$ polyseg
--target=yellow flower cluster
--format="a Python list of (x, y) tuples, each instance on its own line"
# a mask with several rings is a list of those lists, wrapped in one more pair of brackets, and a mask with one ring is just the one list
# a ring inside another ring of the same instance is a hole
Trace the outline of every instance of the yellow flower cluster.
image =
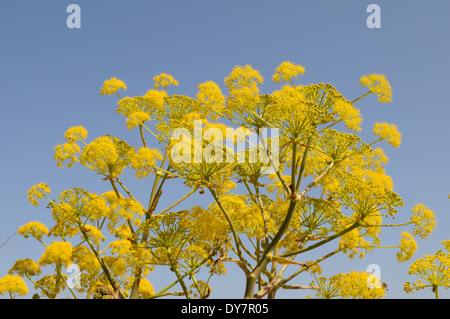
[(333, 108), (336, 113), (344, 122), (347, 128), (354, 131), (360, 131), (361, 129), (360, 123), (361, 125), (362, 118), (358, 109), (354, 107), (352, 103), (341, 99), (338, 99), (334, 104)]
[(196, 98), (199, 103), (201, 107), (200, 111), (207, 114), (209, 116), (214, 120), (218, 120), (218, 112), (223, 113), (225, 105), (225, 98), (222, 93), (218, 85), (212, 81), (207, 82), (203, 83), (198, 86), (198, 92)]
[(116, 77), (113, 77), (108, 80), (105, 81), (101, 89), (100, 93), (103, 95), (110, 95), (115, 93), (121, 88), (123, 88), (125, 91), (127, 88), (125, 84), (122, 80), (117, 79)]
[[(410, 282), (405, 282), (404, 289), (406, 293), (412, 293), (430, 286), (432, 290), (436, 294), (436, 298), (438, 298), (438, 287), (450, 288), (450, 253), (439, 250), (433, 255), (426, 255), (410, 265), (408, 275), (417, 275), (420, 279), (411, 284)], [(441, 242), (447, 250), (449, 241)], [(428, 284), (424, 284), (423, 280), (429, 283)]]
[(412, 235), (407, 232), (402, 232), (401, 236), (400, 245), (400, 250), (397, 254), (397, 257), (398, 261), (403, 262), (408, 260), (411, 259), (417, 249), (417, 244)]
[(145, 122), (150, 120), (150, 116), (148, 113), (144, 112), (136, 112), (130, 115), (130, 116), (126, 121), (126, 125), (129, 130), (140, 125), (144, 124)]
[(58, 145), (55, 147), (55, 151), (54, 158), (56, 161), (58, 166), (61, 167), (64, 161), (69, 160), (67, 167), (72, 167), (77, 159), (77, 155), (76, 154), (80, 152), (80, 148), (79, 145), (72, 143), (63, 143), (65, 144)]
[(164, 111), (165, 99), (167, 95), (165, 91), (150, 90), (142, 96), (129, 97), (125, 97), (118, 102), (117, 113), (121, 114), (127, 117), (127, 122), (126, 122), (128, 129), (130, 129), (138, 125), (144, 124), (147, 120), (148, 121), (152, 120), (154, 116), (159, 117)]
[(155, 89), (162, 87), (165, 89), (170, 85), (172, 84), (176, 86), (178, 85), (178, 81), (175, 79), (170, 75), (163, 73), (161, 73), (153, 78), (153, 79), (155, 83), (154, 85)]
[(56, 160), (59, 167), (62, 167), (62, 163), (67, 160), (70, 160), (67, 166), (69, 167), (73, 166), (77, 158), (76, 154), (80, 152), (80, 147), (76, 144), (79, 140), (83, 141), (87, 136), (87, 131), (83, 126), (79, 126), (69, 128), (66, 132), (64, 136), (67, 141), (68, 142), (63, 144), (55, 146), (55, 150), (54, 159)]
[(273, 92), (272, 97), (273, 101), (266, 108), (267, 112), (268, 112), (272, 115), (274, 115), (282, 121), (289, 121), (294, 117), (299, 118), (299, 117), (303, 118), (304, 116), (305, 105), (304, 102), (305, 99), (302, 90), (301, 86), (294, 87), (286, 85), (279, 90)]
[(99, 229), (94, 226), (90, 225), (85, 225), (83, 228), (83, 229), (87, 236), (93, 244), (98, 245), (100, 241), (104, 241), (106, 240)]
[(161, 91), (149, 89), (143, 96), (144, 100), (149, 106), (158, 111), (162, 111), (164, 108), (165, 98), (167, 97), (167, 93), (165, 91)]
[(371, 287), (373, 284), (371, 274), (364, 272), (351, 271), (350, 273), (346, 274), (340, 274), (333, 277), (334, 285), (339, 288), (340, 294), (341, 297), (347, 299), (347, 298), (356, 299), (379, 299), (385, 296), (386, 292), (385, 288), (381, 286), (375, 285), (375, 287)]
[(14, 263), (13, 267), (9, 270), (9, 274), (12, 275), (12, 274), (16, 274), (22, 277), (24, 276), (29, 277), (38, 275), (42, 272), (38, 264), (34, 261), (30, 259), (19, 259)]
[(25, 238), (27, 238), (31, 236), (39, 240), (44, 236), (48, 234), (48, 230), (46, 226), (39, 222), (34, 222), (34, 221), (26, 224), (20, 227), (17, 232)]
[(80, 245), (73, 248), (72, 254), (73, 262), (79, 266), (81, 270), (86, 272), (91, 275), (97, 275), (99, 270), (100, 272), (101, 266), (98, 260), (93, 253), (89, 248), (85, 246)]
[(23, 279), (17, 276), (11, 275), (7, 275), (1, 278), (0, 279), (0, 295), (4, 295), (5, 293), (9, 293), (11, 298), (13, 298), (18, 295), (23, 296), (27, 294), (28, 293), (28, 289), (25, 282), (24, 283)]
[(436, 223), (435, 216), (434, 212), (427, 207), (422, 203), (417, 203), (413, 208), (411, 212), (412, 216), (411, 217), (411, 222), (415, 225), (413, 231), (413, 235), (419, 235), (421, 238), (425, 238), (431, 234), (436, 227)]
[(39, 262), (38, 260), (39, 265), (43, 266), (51, 264), (60, 264), (65, 266), (65, 267), (69, 266), (72, 262), (72, 246), (70, 242), (51, 242), (53, 243), (46, 247), (44, 254), (40, 257)]
[[(138, 297), (138, 299), (147, 299), (154, 295), (154, 289), (152, 285), (148, 279), (146, 278), (142, 278), (140, 281)], [(130, 281), (130, 285), (126, 288), (130, 289), (132, 288), (131, 285), (132, 281)]]
[(146, 147), (141, 147), (138, 152), (133, 158), (131, 164), (132, 168), (136, 170), (135, 174), (137, 178), (142, 178), (148, 176), (149, 174), (155, 166), (157, 159), (159, 162), (162, 158), (161, 153), (156, 149), (150, 149)]
[(75, 143), (79, 140), (83, 140), (86, 139), (88, 131), (82, 126), (76, 126), (70, 128), (65, 132), (64, 137), (68, 142), (69, 143)]
[(401, 143), (401, 134), (398, 130), (396, 125), (392, 124), (384, 123), (377, 123), (374, 125), (373, 132), (374, 134), (385, 140), (394, 147), (399, 147)]
[(288, 81), (292, 81), (292, 79), (296, 78), (300, 74), (304, 74), (305, 68), (300, 65), (296, 65), (288, 61), (286, 61), (282, 63), (276, 68), (276, 71), (273, 76), (273, 82), (278, 83), (281, 81), (285, 82)]
[[(356, 228), (346, 233), (340, 238), (339, 245), (343, 252), (347, 254), (349, 258), (353, 258), (360, 251), (357, 249), (365, 248), (369, 248), (369, 244), (360, 234), (359, 230)], [(359, 258), (363, 258), (366, 252), (360, 252)]]
[(245, 67), (239, 66), (235, 67), (229, 75), (224, 80), (229, 92), (229, 95), (227, 99), (227, 107), (232, 111), (237, 111), (240, 115), (244, 112), (246, 108), (252, 108), (255, 104), (259, 103), (259, 85), (263, 83), (264, 79), (257, 70), (253, 69), (250, 65), (243, 66)]
[(45, 197), (45, 193), (50, 193), (50, 189), (46, 183), (39, 183), (41, 184), (33, 185), (28, 191), (28, 198), (31, 204), (36, 206), (40, 205), (39, 204), (38, 200), (43, 198)]
[(134, 149), (125, 142), (116, 138), (106, 135), (96, 139), (83, 148), (83, 150), (80, 156), (80, 161), (89, 165), (94, 169), (106, 175), (115, 176), (122, 174), (124, 168), (128, 166), (135, 153)]
[(329, 278), (321, 277), (317, 277), (317, 283), (312, 284), (315, 288), (317, 297), (328, 299), (334, 298), (355, 299), (380, 299), (386, 295), (386, 285), (373, 275), (365, 272), (350, 271), (350, 273), (342, 273)]
[(392, 93), (391, 87), (389, 82), (384, 75), (380, 74), (372, 74), (370, 75), (365, 75), (361, 77), (360, 82), (362, 86), (369, 88), (370, 92), (378, 96), (378, 101), (382, 103), (387, 103), (391, 101)]

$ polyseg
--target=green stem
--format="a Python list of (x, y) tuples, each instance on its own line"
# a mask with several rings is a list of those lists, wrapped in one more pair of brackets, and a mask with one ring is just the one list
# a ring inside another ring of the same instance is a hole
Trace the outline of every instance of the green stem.
[[(153, 204), (153, 202), (156, 194), (156, 190), (158, 186), (159, 181), (161, 177), (161, 175), (156, 175), (153, 185), (150, 198), (149, 201), (148, 210)], [(166, 149), (161, 165), (159, 169), (162, 170), (168, 157), (168, 150)], [(163, 175), (166, 177), (168, 172), (165, 173), (167, 174)]]
[(140, 134), (142, 142), (144, 147), (148, 147), (147, 146), (143, 132), (143, 128), (142, 124), (139, 124)]
[(93, 246), (90, 241), (86, 233), (81, 225), (81, 223), (79, 223), (79, 228), (82, 234), (89, 246), (91, 250), (94, 254), (97, 260), (100, 264), (108, 280), (115, 291), (119, 290), (118, 291), (122, 298), (126, 298), (125, 297), (120, 289), (119, 285), (117, 284), (112, 276), (110, 271), (108, 267), (103, 260), (99, 255), (97, 251)]
[(297, 202), (297, 200), (291, 199), (289, 208), (283, 223), (271, 242), (265, 249), (261, 258), (259, 262), (253, 271), (247, 277), (246, 287), (244, 297), (246, 299), (253, 298), (254, 289), (257, 279), (265, 268), (269, 261), (270, 261), (269, 254), (276, 246), (279, 242), (286, 231), (294, 213)]
[(358, 98), (354, 100), (351, 102), (352, 104), (356, 102), (366, 96), (372, 93), (373, 92), (369, 91), (368, 92), (364, 94)]
[(291, 182), (292, 190), (291, 190), (293, 193), (295, 188), (296, 190), (296, 184), (295, 180), (297, 165), (296, 167), (297, 162), (296, 158), (297, 148), (297, 144), (293, 140), (292, 151), (291, 176)]
[(183, 201), (191, 195), (197, 190), (195, 189), (193, 189), (190, 191), (176, 202), (170, 206), (166, 209), (158, 213), (153, 215), (154, 216), (156, 216), (164, 213), (168, 211)]
[(45, 295), (50, 296), (50, 293), (43, 287), (33, 280), (26, 274), (24, 275), (28, 278), (27, 279), (31, 281), (35, 286), (36, 287), (40, 289), (44, 292)]
[(170, 252), (168, 252), (169, 262), (171, 266), (171, 267), (175, 273), (178, 280), (185, 294), (186, 299), (190, 299), (190, 297), (189, 292), (183, 279), (184, 278), (179, 272), (178, 268), (176, 264), (172, 259)]
[(269, 235), (267, 223), (267, 219), (265, 210), (263, 206), (261, 195), (258, 185), (258, 181), (255, 181), (254, 185), (255, 187), (256, 194), (258, 199), (258, 203), (257, 204), (259, 207), (262, 217), (264, 226), (265, 243), (267, 246), (269, 239)]
[[(298, 192), (300, 188), (304, 170), (306, 165), (306, 160), (309, 152), (309, 148), (305, 148), (305, 149), (302, 160), (299, 174), (297, 179), (297, 183), (294, 185), (293, 183), (293, 187), (295, 187), (295, 191)], [(309, 137), (307, 141), (307, 145), (310, 145), (312, 137)]]

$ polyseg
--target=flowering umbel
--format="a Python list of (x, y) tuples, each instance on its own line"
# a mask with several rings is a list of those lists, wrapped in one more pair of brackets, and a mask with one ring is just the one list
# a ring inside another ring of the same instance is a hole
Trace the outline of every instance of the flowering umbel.
[[(138, 138), (129, 141), (107, 134), (91, 138), (84, 126), (72, 126), (65, 131), (63, 143), (55, 147), (54, 156), (57, 166), (80, 166), (93, 172), (93, 186), (102, 189), (97, 193), (78, 186), (62, 190), (54, 197), (46, 183), (35, 184), (28, 190), (28, 199), (33, 206), (47, 201), (53, 224), (30, 221), (16, 231), (25, 238), (37, 240), (43, 246), (40, 258), (35, 261), (29, 258), (16, 260), (6, 277), (0, 278), (0, 294), (8, 294), (12, 298), (26, 294), (28, 290), (23, 280), (30, 280), (41, 297), (56, 298), (63, 292), (73, 298), (114, 299), (147, 299), (175, 296), (190, 298), (208, 298), (215, 293), (212, 277), (226, 274), (230, 263), (243, 271), (245, 278), (244, 298), (274, 298), (278, 290), (288, 288), (312, 288), (318, 298), (381, 298), (387, 294), (386, 285), (369, 273), (354, 271), (323, 277), (327, 264), (322, 262), (338, 254), (362, 258), (376, 249), (397, 247), (397, 261), (404, 262), (412, 258), (418, 247), (415, 237), (422, 239), (430, 235), (436, 226), (435, 214), (422, 203), (413, 207), (409, 222), (397, 224), (384, 223), (402, 212), (403, 200), (394, 190), (394, 183), (383, 166), (389, 161), (382, 148), (373, 146), (383, 140), (395, 148), (401, 145), (401, 134), (395, 124), (373, 123), (374, 142), (366, 143), (359, 134), (362, 130), (362, 98), (374, 93), (382, 103), (390, 102), (392, 95), (391, 85), (383, 74), (362, 75), (360, 83), (367, 90), (360, 97), (348, 99), (330, 83), (300, 84), (300, 77), (305, 71), (304, 66), (285, 60), (275, 70), (271, 79), (278, 87), (272, 92), (263, 92), (264, 77), (251, 64), (234, 66), (222, 83), (206, 80), (199, 84), (194, 97), (171, 93), (179, 83), (172, 75), (162, 73), (153, 77), (153, 86), (143, 91), (142, 95), (120, 97), (119, 91), (128, 89), (125, 82), (114, 77), (105, 80), (99, 94), (117, 96), (116, 114), (124, 117), (126, 128)], [(429, 282), (433, 290), (448, 286), (447, 253), (442, 251), (411, 264), (409, 273)], [(381, 229), (385, 226), (411, 226), (400, 233), (400, 243), (384, 246)], [(167, 286), (158, 288), (151, 283), (163, 266), (170, 271)], [(293, 278), (307, 280), (312, 275), (316, 280), (309, 285), (291, 285)], [(427, 287), (426, 283), (417, 282), (404, 286), (407, 292)], [(331, 248), (324, 256), (309, 253), (323, 246)], [(76, 276), (68, 277), (64, 270), (77, 269)], [(208, 201), (205, 205), (198, 205), (200, 199)], [(446, 267), (436, 268), (437, 262)], [(443, 242), (447, 251), (450, 244)]]

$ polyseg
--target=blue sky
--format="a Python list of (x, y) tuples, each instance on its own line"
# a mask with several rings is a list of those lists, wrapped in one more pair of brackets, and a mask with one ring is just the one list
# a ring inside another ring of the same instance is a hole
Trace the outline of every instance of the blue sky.
[[(55, 195), (62, 190), (78, 186), (100, 193), (108, 189), (107, 184), (81, 168), (59, 169), (52, 158), (54, 146), (63, 142), (63, 133), (71, 126), (82, 125), (88, 130), (90, 139), (107, 134), (136, 142), (136, 131), (127, 131), (123, 118), (115, 113), (117, 98), (100, 96), (99, 91), (104, 80), (115, 76), (127, 82), (126, 96), (141, 95), (153, 86), (152, 78), (159, 73), (171, 73), (181, 84), (170, 92), (195, 96), (198, 84), (211, 79), (223, 87), (223, 80), (235, 65), (249, 64), (260, 71), (265, 80), (262, 90), (269, 93), (278, 88), (270, 81), (274, 70), (285, 59), (304, 66), (306, 71), (298, 83), (331, 83), (348, 99), (359, 97), (365, 90), (358, 83), (363, 74), (384, 73), (393, 87), (393, 102), (380, 105), (372, 95), (357, 105), (364, 119), (362, 136), (370, 141), (372, 125), (379, 121), (397, 124), (403, 135), (402, 146), (397, 149), (383, 145), (390, 160), (386, 168), (394, 181), (394, 190), (403, 197), (406, 206), (399, 211), (399, 219), (406, 219), (415, 203), (422, 202), (436, 212), (438, 227), (427, 240), (417, 239), (419, 247), (413, 260), (441, 248), (440, 241), (449, 239), (450, 209), (449, 126), (450, 82), (449, 78), (450, 24), (448, 17), (450, 2), (446, 1), (234, 1), (63, 1), (48, 0), (44, 1), (1, 1), (0, 6), (0, 39), (1, 145), (0, 239), (4, 239), (27, 221), (36, 220), (51, 224), (50, 212), (43, 207), (32, 207), (27, 200), (26, 193), (29, 187), (42, 181), (48, 182)], [(388, 283), (388, 298), (434, 297), (429, 290), (407, 296), (402, 290), (404, 281), (415, 279), (407, 275), (409, 262), (401, 264), (395, 260), (395, 249), (371, 253), (363, 260), (352, 260), (342, 256), (323, 264), (325, 276), (354, 269), (362, 271), (370, 264), (380, 265), (382, 280)], [(43, 250), (31, 240), (14, 236), (7, 245), (0, 249), (0, 276), (5, 275), (16, 259), (24, 258), (38, 259)], [(243, 293), (243, 275), (231, 267), (228, 275), (212, 283), (218, 286), (211, 296), (216, 298), (241, 297)], [(69, 29), (66, 25), (66, 8), (73, 2), (81, 7), (81, 29)], [(381, 29), (369, 29), (366, 25), (367, 5), (377, 3), (381, 9)], [(399, 243), (401, 228), (383, 233), (386, 245)], [(187, 204), (210, 201), (204, 194), (191, 199)], [(301, 298), (306, 294), (302, 291), (289, 291), (286, 297)], [(306, 276), (298, 279), (297, 284), (309, 284), (313, 278)], [(155, 289), (163, 287), (158, 277), (154, 276)], [(441, 297), (450, 297), (449, 291), (441, 291)], [(144, 196), (143, 188), (139, 186), (137, 192)]]

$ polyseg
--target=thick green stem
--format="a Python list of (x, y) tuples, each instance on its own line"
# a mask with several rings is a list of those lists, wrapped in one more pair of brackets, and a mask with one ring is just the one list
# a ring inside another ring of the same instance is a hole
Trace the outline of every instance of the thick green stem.
[(297, 145), (294, 141), (293, 143), (292, 152), (291, 171), (291, 180), (292, 190), (293, 192), (296, 187), (296, 181), (295, 181), (297, 166), (296, 167), (297, 162), (296, 157), (297, 149)]
[[(294, 188), (295, 186), (295, 191), (298, 192), (300, 188), (304, 170), (306, 165), (307, 155), (308, 157), (309, 148), (305, 148), (305, 149), (302, 160), (299, 174), (297, 180), (296, 185), (293, 185)], [(309, 137), (307, 141), (307, 145), (309, 146), (311, 142), (312, 138), (313, 137)]]
[(438, 299), (439, 299), (438, 288), (438, 286), (433, 286), (433, 287), (435, 294), (435, 298)]
[(287, 213), (283, 223), (271, 242), (266, 248), (263, 253), (262, 257), (259, 262), (256, 266), (254, 270), (247, 276), (246, 287), (244, 297), (246, 299), (253, 298), (254, 289), (257, 279), (270, 261), (269, 254), (276, 246), (279, 242), (286, 231), (294, 213), (297, 202), (297, 200), (291, 199), (290, 205)]
[(141, 139), (144, 147), (147, 147), (145, 139), (143, 132), (143, 127), (141, 123), (139, 126)]

